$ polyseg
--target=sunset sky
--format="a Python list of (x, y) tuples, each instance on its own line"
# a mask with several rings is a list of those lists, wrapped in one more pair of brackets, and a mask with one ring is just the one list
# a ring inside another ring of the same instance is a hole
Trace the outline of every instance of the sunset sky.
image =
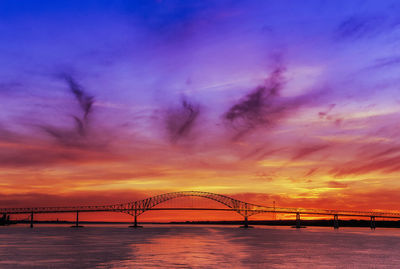
[(162, 1), (91, 1), (1, 0), (0, 9), (0, 207), (9, 207), (107, 204), (132, 201), (167, 192), (186, 190), (206, 191), (228, 195), (244, 201), (270, 206), (274, 200), (280, 206), (338, 209), (400, 210), (400, 76), (400, 2), (396, 1)]

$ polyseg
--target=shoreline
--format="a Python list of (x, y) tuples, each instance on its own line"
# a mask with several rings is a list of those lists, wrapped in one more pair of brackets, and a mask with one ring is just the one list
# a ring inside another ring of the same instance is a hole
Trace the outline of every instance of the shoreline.
[[(169, 225), (173, 224), (174, 225), (231, 225), (242, 225), (244, 221), (175, 221), (169, 222), (140, 222), (140, 224), (146, 225), (146, 224)], [(296, 220), (249, 220), (248, 223), (250, 225), (281, 226), (296, 226)], [(371, 223), (370, 220), (339, 220), (339, 227), (370, 227)], [(333, 220), (301, 220), (301, 226), (332, 227), (334, 226)], [(375, 224), (377, 228), (400, 228), (400, 221), (391, 221), (381, 220), (383, 221), (376, 220)], [(81, 221), (78, 223), (82, 225), (93, 224), (103, 224), (108, 225), (122, 224), (131, 225), (131, 222), (117, 222), (95, 221)], [(77, 223), (74, 221), (56, 221), (51, 220), (47, 221), (34, 221), (33, 224), (57, 224), (64, 225), (66, 224), (71, 225)], [(17, 224), (28, 224), (31, 222), (26, 220), (20, 221), (12, 221), (11, 223), (0, 225), (3, 226)]]

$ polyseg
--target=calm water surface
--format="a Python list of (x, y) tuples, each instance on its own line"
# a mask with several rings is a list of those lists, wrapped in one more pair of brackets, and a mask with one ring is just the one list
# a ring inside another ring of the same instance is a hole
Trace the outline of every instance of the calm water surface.
[(343, 228), (336, 231), (331, 228), (322, 228), (312, 227), (298, 230), (287, 227), (258, 226), (253, 229), (242, 229), (232, 226), (164, 226), (148, 225), (142, 229), (131, 229), (124, 226), (89, 226), (78, 229), (67, 227), (37, 225), (33, 230), (25, 226), (0, 227), (0, 268), (165, 268), (400, 268), (400, 229), (379, 229), (372, 231), (366, 228)]

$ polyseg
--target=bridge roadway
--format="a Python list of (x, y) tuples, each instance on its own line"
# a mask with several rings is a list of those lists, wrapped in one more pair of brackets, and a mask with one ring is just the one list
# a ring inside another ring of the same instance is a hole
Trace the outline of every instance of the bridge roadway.
[[(33, 227), (34, 218), (34, 214), (67, 213), (76, 212), (76, 225), (73, 227), (79, 227), (79, 212), (119, 212), (129, 214), (134, 216), (134, 225), (131, 227), (141, 227), (137, 225), (137, 217), (147, 211), (184, 210), (219, 211), (230, 211), (238, 213), (244, 217), (244, 227), (248, 228), (248, 217), (256, 214), (267, 213), (296, 214), (296, 227), (300, 229), (300, 215), (314, 215), (333, 216), (334, 224), (334, 228), (339, 228), (339, 216), (352, 217), (368, 217), (371, 221), (371, 229), (375, 229), (375, 218), (381, 218), (400, 219), (400, 213), (394, 212), (370, 211), (327, 210), (323, 209), (290, 208), (276, 207), (270, 207), (252, 204), (245, 202), (226, 196), (207, 192), (191, 191), (184, 191), (164, 194), (133, 202), (119, 204), (95, 206), (50, 207), (16, 208), (0, 208), (0, 213), (4, 216), (18, 214), (31, 214), (31, 227)], [(206, 208), (174, 207), (164, 208), (155, 206), (169, 200), (181, 197), (186, 197), (188, 196), (196, 196), (216, 201), (226, 206), (228, 208)]]

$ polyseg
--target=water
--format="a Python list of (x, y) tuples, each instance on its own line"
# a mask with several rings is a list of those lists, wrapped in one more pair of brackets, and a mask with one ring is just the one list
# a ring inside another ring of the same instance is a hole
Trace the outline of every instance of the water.
[(68, 227), (37, 225), (33, 230), (25, 226), (0, 227), (0, 268), (171, 268), (400, 268), (400, 229), (379, 229), (372, 231), (366, 228), (342, 228), (336, 231), (331, 228), (310, 227), (298, 230), (287, 227), (258, 226), (253, 229), (240, 229), (234, 226), (222, 226), (148, 225), (142, 229), (132, 229), (125, 226), (91, 226), (75, 229)]

